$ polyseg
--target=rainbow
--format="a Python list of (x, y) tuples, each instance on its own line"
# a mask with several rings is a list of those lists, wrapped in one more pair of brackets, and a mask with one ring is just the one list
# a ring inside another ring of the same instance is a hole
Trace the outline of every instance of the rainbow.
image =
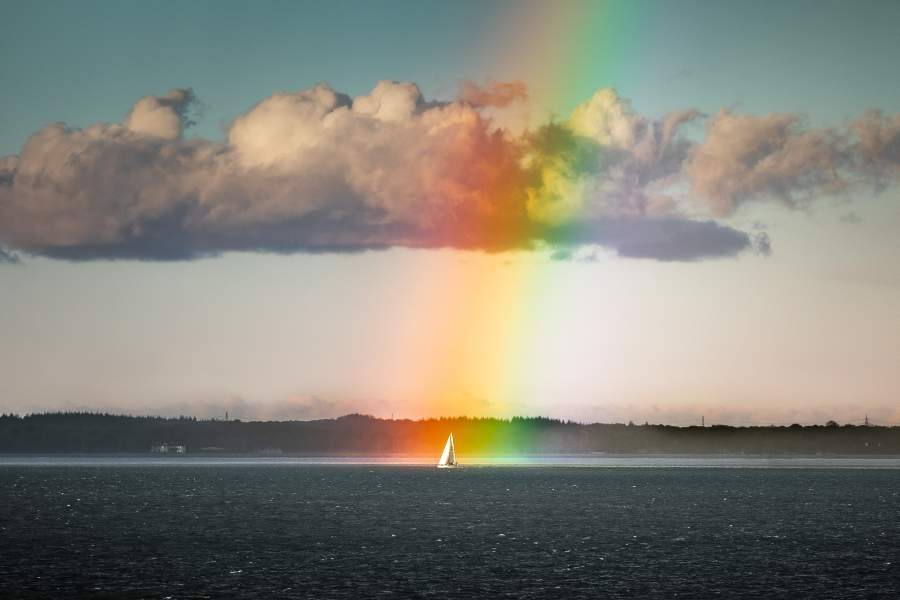
[[(432, 260), (409, 276), (416, 283), (414, 296), (395, 317), (402, 323), (402, 339), (419, 349), (420, 364), (409, 367), (416, 380), (417, 412), (413, 418), (479, 416), (507, 418), (524, 413), (540, 413), (552, 406), (552, 399), (535, 397), (535, 374), (547, 371), (548, 365), (538, 364), (540, 351), (550, 332), (548, 316), (554, 314), (561, 298), (577, 292), (572, 281), (555, 268), (549, 252), (513, 251), (500, 254), (468, 253), (442, 253), (437, 270)], [(581, 102), (592, 96), (597, 81), (612, 86), (622, 67), (620, 57), (630, 38), (634, 5), (629, 2), (590, 1), (551, 3), (508, 3), (491, 29), (505, 50), (490, 66), (492, 72), (513, 73), (528, 83), (531, 104), (555, 108), (567, 116)], [(551, 140), (540, 172), (545, 190), (527, 190), (522, 182), (497, 183), (495, 174), (487, 174), (479, 184), (496, 195), (554, 193), (565, 196), (567, 183), (573, 180), (572, 163)], [(515, 224), (489, 222), (492, 227), (508, 227), (499, 238), (525, 237)], [(506, 57), (514, 57), (516, 65), (530, 64), (530, 72), (520, 73)], [(502, 161), (486, 155), (482, 164), (492, 165)], [(533, 115), (538, 122), (547, 122), (547, 115)], [(460, 440), (461, 453), (465, 454), (466, 440)], [(435, 440), (447, 434), (436, 431)], [(513, 201), (525, 205), (520, 196)]]

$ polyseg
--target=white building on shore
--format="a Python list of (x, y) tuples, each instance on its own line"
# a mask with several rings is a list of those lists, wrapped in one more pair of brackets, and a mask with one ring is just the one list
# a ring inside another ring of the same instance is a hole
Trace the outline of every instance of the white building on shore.
[(160, 444), (152, 446), (150, 450), (151, 453), (170, 454), (186, 454), (186, 445), (173, 444), (164, 442)]

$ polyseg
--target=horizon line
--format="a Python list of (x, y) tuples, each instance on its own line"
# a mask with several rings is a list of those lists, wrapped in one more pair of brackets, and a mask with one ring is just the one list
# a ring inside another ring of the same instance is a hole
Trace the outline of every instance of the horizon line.
[(301, 419), (243, 419), (239, 417), (206, 417), (185, 414), (175, 415), (120, 413), (86, 410), (56, 410), (25, 413), (6, 412), (0, 413), (0, 418), (25, 418), (45, 416), (58, 416), (73, 415), (144, 419), (177, 420), (190, 420), (200, 422), (273, 423), (306, 423), (324, 421), (334, 421), (350, 418), (364, 418), (377, 421), (420, 423), (432, 421), (494, 421), (510, 423), (517, 420), (526, 421), (545, 421), (562, 425), (591, 426), (595, 425), (633, 427), (670, 427), (684, 429), (708, 429), (717, 427), (740, 428), (788, 428), (793, 426), (830, 428), (835, 427), (880, 427), (891, 428), (900, 427), (900, 423), (878, 423), (868, 418), (839, 422), (831, 418), (825, 422), (775, 421), (768, 422), (764, 421), (714, 422), (706, 423), (698, 419), (691, 423), (683, 422), (651, 422), (645, 419), (643, 423), (637, 423), (632, 420), (626, 421), (605, 422), (595, 421), (589, 422), (545, 416), (526, 416), (516, 415), (508, 417), (464, 415), (414, 418), (379, 417), (371, 414), (354, 412), (337, 416)]

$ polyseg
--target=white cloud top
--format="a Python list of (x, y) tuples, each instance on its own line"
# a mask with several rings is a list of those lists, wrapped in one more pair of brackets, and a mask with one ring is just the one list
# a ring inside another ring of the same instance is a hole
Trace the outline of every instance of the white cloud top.
[(528, 99), (522, 83), (462, 84), (459, 100), (429, 103), (413, 83), (382, 81), (369, 94), (351, 98), (322, 84), (308, 90), (272, 94), (233, 121), (223, 142), (184, 138), (194, 94), (188, 88), (138, 100), (122, 123), (100, 123), (79, 130), (55, 123), (33, 134), (18, 155), (0, 159), (0, 243), (10, 250), (70, 259), (114, 258), (183, 259), (234, 250), (289, 252), (355, 251), (401, 246), (420, 248), (451, 247), (492, 251), (549, 246), (564, 250), (584, 244), (602, 245), (621, 255), (666, 260), (690, 260), (733, 255), (751, 248), (768, 252), (768, 237), (755, 237), (698, 213), (721, 219), (733, 214), (743, 203), (775, 198), (792, 207), (865, 180), (887, 185), (900, 174), (900, 117), (869, 112), (845, 131), (805, 129), (798, 115), (743, 115), (724, 110), (707, 121), (705, 138), (693, 140), (681, 130), (703, 116), (690, 109), (652, 119), (638, 114), (613, 90), (604, 88), (574, 110), (570, 118), (515, 133), (501, 127), (488, 115)]

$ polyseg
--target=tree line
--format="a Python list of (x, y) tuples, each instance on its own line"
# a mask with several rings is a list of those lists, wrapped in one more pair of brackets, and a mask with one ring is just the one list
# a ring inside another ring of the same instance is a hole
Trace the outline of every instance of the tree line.
[(142, 453), (163, 442), (186, 445), (189, 453), (211, 453), (396, 454), (429, 455), (439, 453), (449, 432), (453, 432), (460, 455), (516, 455), (538, 453), (631, 453), (828, 454), (875, 455), (900, 454), (900, 427), (839, 424), (737, 427), (724, 425), (690, 426), (615, 424), (584, 424), (545, 418), (451, 418), (416, 420), (381, 419), (357, 414), (323, 420), (253, 422), (119, 415), (83, 412), (0, 415), (0, 453), (94, 453), (103, 452)]

